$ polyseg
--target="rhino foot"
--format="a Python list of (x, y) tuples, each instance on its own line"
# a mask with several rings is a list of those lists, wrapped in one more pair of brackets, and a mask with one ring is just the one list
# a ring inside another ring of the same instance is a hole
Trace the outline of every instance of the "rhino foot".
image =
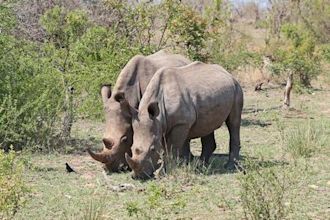
[(231, 171), (233, 171), (237, 169), (237, 163), (236, 163), (233, 161), (228, 161), (224, 166), (225, 169)]

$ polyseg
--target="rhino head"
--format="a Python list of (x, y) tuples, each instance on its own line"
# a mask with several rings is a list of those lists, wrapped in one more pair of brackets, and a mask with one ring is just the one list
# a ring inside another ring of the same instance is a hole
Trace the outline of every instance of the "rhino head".
[(88, 152), (92, 158), (104, 164), (106, 170), (113, 172), (117, 172), (128, 167), (128, 165), (125, 159), (125, 153), (131, 156), (131, 152), (130, 148), (132, 144), (133, 132), (131, 124), (132, 120), (130, 108), (129, 104), (125, 98), (123, 93), (111, 94), (111, 87), (108, 85), (106, 85), (101, 87), (101, 93), (104, 106), (105, 113), (106, 119), (106, 126), (104, 135), (102, 140), (104, 145), (102, 151), (98, 153), (95, 153), (88, 149)]
[(128, 164), (133, 171), (133, 178), (146, 179), (152, 177), (154, 172), (160, 167), (160, 163), (161, 155), (163, 150), (162, 145), (161, 123), (157, 118), (160, 112), (157, 101), (149, 104), (147, 109), (145, 111), (143, 110), (132, 112), (133, 120), (132, 124), (134, 133), (133, 139), (132, 152), (132, 158), (127, 152), (125, 155), (126, 160)]

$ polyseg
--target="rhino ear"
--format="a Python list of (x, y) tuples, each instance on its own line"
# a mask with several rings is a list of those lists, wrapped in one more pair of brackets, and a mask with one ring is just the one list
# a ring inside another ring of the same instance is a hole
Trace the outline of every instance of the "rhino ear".
[(154, 102), (150, 103), (148, 107), (148, 111), (150, 119), (154, 119), (158, 116), (160, 111), (159, 109), (158, 102)]
[(104, 106), (107, 102), (107, 101), (111, 96), (111, 85), (109, 84), (107, 85), (102, 85), (101, 88), (101, 93), (102, 99)]

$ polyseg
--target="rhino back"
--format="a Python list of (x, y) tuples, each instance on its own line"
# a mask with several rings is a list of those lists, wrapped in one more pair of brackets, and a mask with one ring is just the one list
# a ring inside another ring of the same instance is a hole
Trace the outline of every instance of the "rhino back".
[(227, 118), (231, 111), (235, 100), (236, 92), (236, 87), (237, 81), (227, 72), (221, 67), (217, 65), (208, 65), (201, 63), (197, 63), (185, 68), (181, 68), (185, 71), (180, 75), (186, 86), (187, 84), (187, 91), (190, 97), (192, 106), (195, 110), (196, 116), (195, 120), (190, 130), (189, 137), (193, 138), (207, 135), (214, 130), (220, 127)]
[(226, 120), (232, 108), (235, 97), (237, 83), (230, 74), (221, 67), (217, 65), (211, 65), (195, 62), (186, 66), (177, 68), (163, 68), (157, 71), (157, 72), (151, 81), (141, 102), (139, 111), (146, 112), (146, 106), (151, 102), (156, 100), (160, 103), (160, 107), (166, 114), (166, 118), (161, 119), (162, 123), (166, 124), (162, 126), (168, 130), (179, 124), (188, 124), (190, 128), (189, 138), (205, 136), (217, 128)]
[(123, 69), (119, 75), (113, 92), (115, 94), (119, 92), (124, 92), (128, 102), (133, 106), (137, 107), (145, 90), (151, 79), (158, 69), (165, 67), (176, 67), (183, 66), (187, 64), (191, 63), (191, 61), (180, 55), (174, 54), (169, 54), (162, 50), (158, 52), (148, 56), (137, 55), (132, 58)]

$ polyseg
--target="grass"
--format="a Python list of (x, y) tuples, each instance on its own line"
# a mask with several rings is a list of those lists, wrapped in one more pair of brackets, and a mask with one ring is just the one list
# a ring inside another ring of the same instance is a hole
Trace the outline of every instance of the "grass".
[(248, 160), (243, 162), (244, 169), (238, 177), (240, 184), (241, 191), (239, 191), (245, 218), (254, 220), (263, 219), (272, 220), (285, 219), (292, 213), (294, 213), (294, 208), (298, 207), (299, 200), (295, 199), (298, 197), (296, 189), (299, 185), (300, 190), (308, 187), (307, 186), (304, 181), (307, 174), (306, 164), (293, 163), (292, 165), (283, 163), (278, 166), (263, 168), (257, 161)]
[(322, 149), (326, 144), (325, 125), (324, 127), (323, 122), (318, 122), (317, 124), (313, 124), (309, 121), (299, 125), (295, 125), (293, 128), (286, 132), (286, 146), (287, 150), (291, 153), (294, 158), (304, 157), (306, 158), (310, 157), (318, 151), (322, 150)]
[[(245, 101), (241, 131), (242, 153), (242, 162), (248, 174), (228, 172), (222, 168), (227, 159), (229, 137), (225, 125), (216, 132), (217, 148), (206, 171), (196, 172), (194, 164), (173, 169), (169, 174), (162, 178), (150, 181), (140, 181), (132, 180), (129, 173), (105, 175), (99, 162), (94, 161), (82, 150), (72, 150), (70, 154), (51, 153), (47, 154), (24, 154), (21, 159), (27, 163), (23, 178), (31, 190), (24, 205), (15, 214), (14, 219), (245, 219), (258, 207), (262, 207), (259, 202), (271, 193), (266, 186), (273, 186), (278, 192), (273, 195), (273, 201), (279, 201), (269, 209), (271, 213), (279, 208), (284, 210), (283, 215), (291, 219), (325, 219), (329, 217), (330, 191), (330, 148), (329, 144), (330, 130), (330, 102), (330, 91), (325, 89), (315, 90), (312, 94), (292, 95), (292, 110), (283, 112), (279, 107), (281, 104), (282, 90), (270, 89), (256, 93), (249, 87), (245, 89)], [(74, 128), (74, 136), (78, 139), (90, 139), (101, 140), (103, 124), (80, 122)], [(192, 150), (195, 155), (200, 155), (201, 151), (200, 139), (191, 141)], [(65, 168), (67, 161), (78, 173), (66, 173)], [(133, 185), (121, 190), (115, 190), (123, 183)], [(302, 149), (296, 158), (290, 149), (298, 149)], [(253, 198), (248, 204), (254, 204), (255, 208), (248, 208), (246, 202)], [(302, 170), (298, 164), (304, 164), (308, 169)], [(259, 189), (264, 190), (261, 197), (257, 197)], [(274, 185), (279, 179), (282, 185)], [(276, 195), (284, 195), (282, 201)], [(95, 147), (101, 147), (100, 140)], [(310, 153), (306, 157), (305, 150)], [(82, 145), (78, 149), (85, 149)], [(249, 162), (254, 166), (248, 166)]]

